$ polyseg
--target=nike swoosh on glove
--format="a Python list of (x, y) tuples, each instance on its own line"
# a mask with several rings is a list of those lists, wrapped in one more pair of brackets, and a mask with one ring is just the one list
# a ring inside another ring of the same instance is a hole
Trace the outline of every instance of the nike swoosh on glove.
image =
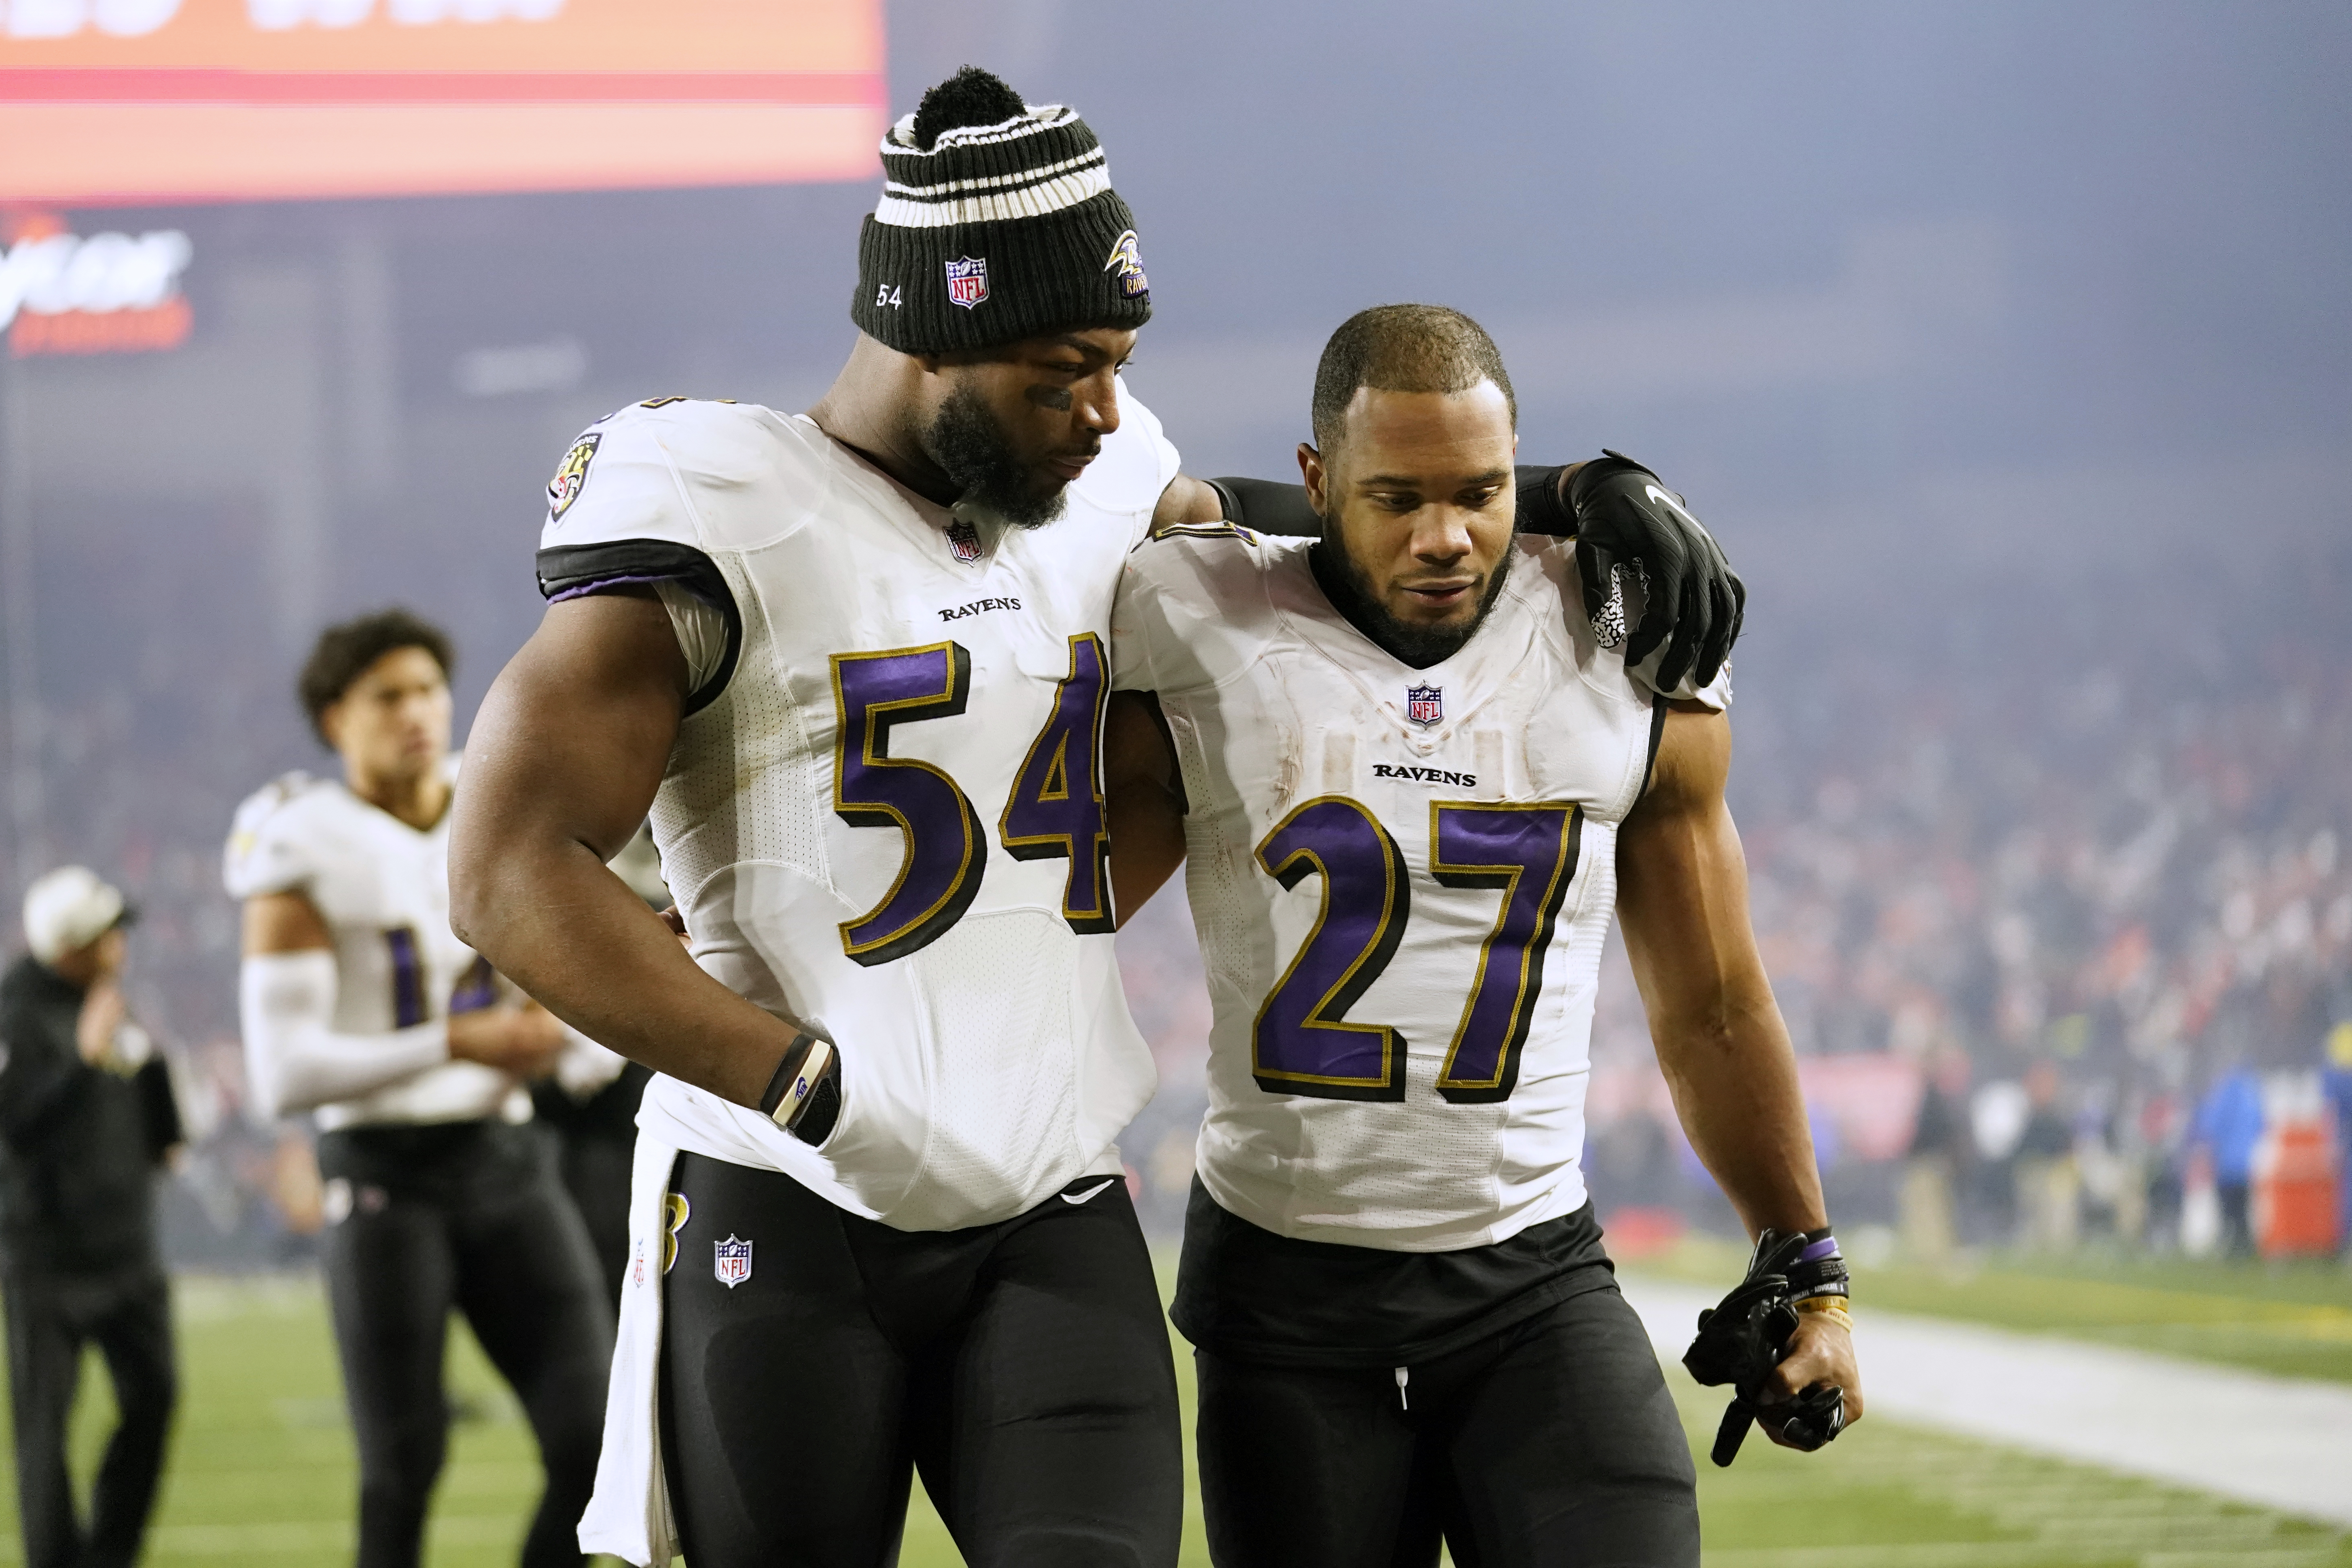
[(1645, 612), (1628, 640), (1623, 660), (1629, 668), (1641, 665), (1664, 642), (1666, 649), (1657, 668), (1656, 689), (1671, 694), (1690, 675), (1696, 689), (1712, 684), (1737, 640), (1744, 614), (1746, 588), (1714, 538), (1654, 471), (1615, 451), (1605, 451), (1602, 458), (1581, 464), (1570, 479), (1568, 499), (1580, 550), (1593, 552), (1591, 581), (1605, 589), (1617, 564), (1631, 564), (1647, 587)]

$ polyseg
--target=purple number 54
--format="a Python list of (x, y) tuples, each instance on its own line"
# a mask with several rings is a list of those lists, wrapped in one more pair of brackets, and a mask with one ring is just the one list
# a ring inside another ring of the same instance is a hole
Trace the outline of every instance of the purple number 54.
[[(948, 772), (928, 762), (889, 754), (895, 725), (964, 714), (970, 695), (972, 659), (966, 648), (951, 641), (919, 647), (831, 657), (836, 717), (835, 814), (852, 826), (898, 828), (905, 838), (904, 858), (888, 894), (863, 916), (839, 925), (846, 956), (869, 967), (908, 956), (940, 938), (963, 916), (980, 889), (988, 859), (984, 830), (971, 799)], [(1111, 931), (1106, 816), (1098, 763), (1108, 671), (1101, 638), (1091, 631), (1069, 638), (1070, 673), (1056, 684), (1053, 706), (1013, 779), (999, 827), (1005, 851), (1017, 859), (1066, 858), (1062, 916), (1081, 935)]]
[[(1322, 879), (1320, 909), (1305, 942), (1262, 1005), (1253, 1028), (1254, 1078), (1268, 1092), (1360, 1100), (1402, 1100), (1406, 1041), (1392, 1026), (1348, 1020), (1346, 1015), (1392, 960), (1410, 914), (1409, 883), (1401, 852), (1390, 834), (1363, 805), (1340, 796), (1321, 796), (1299, 805), (1269, 832), (1257, 848), (1257, 860), (1287, 889), (1313, 873)], [(1442, 1098), (1456, 1103), (1495, 1102), (1510, 1097), (1541, 987), (1544, 959), (1576, 869), (1581, 814), (1571, 802), (1437, 804), (1431, 805), (1432, 876), (1444, 888), (1498, 889), (1504, 894), (1435, 1086)]]
[(971, 665), (968, 650), (951, 641), (916, 648), (832, 656), (831, 666), (838, 723), (835, 744), (835, 809), (840, 819), (856, 826), (897, 826), (906, 835), (906, 855), (896, 880), (881, 902), (861, 918), (840, 924), (845, 954), (869, 967), (906, 956), (935, 940), (959, 920), (979, 891), (987, 861), (983, 828), (971, 801), (947, 772), (927, 762), (889, 756), (890, 733), (897, 724), (962, 714), (969, 700)]

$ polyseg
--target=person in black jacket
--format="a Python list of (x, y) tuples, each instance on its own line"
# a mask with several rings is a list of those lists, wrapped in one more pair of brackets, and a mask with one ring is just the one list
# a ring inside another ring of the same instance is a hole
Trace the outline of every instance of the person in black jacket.
[[(156, 1238), (153, 1185), (158, 1166), (183, 1136), (167, 1072), (149, 1037), (128, 1015), (120, 984), (130, 912), (121, 893), (81, 867), (67, 867), (35, 880), (24, 903), (29, 951), (0, 980), (0, 1291), (5, 1292), (9, 1369), (25, 1562), (32, 1568), (113, 1568), (136, 1561), (160, 1478), (177, 1387), (167, 1287)], [(94, 1342), (108, 1363), (121, 1415), (95, 1482), (87, 1531), (77, 1516), (66, 1460), (67, 1430), (85, 1342)]]

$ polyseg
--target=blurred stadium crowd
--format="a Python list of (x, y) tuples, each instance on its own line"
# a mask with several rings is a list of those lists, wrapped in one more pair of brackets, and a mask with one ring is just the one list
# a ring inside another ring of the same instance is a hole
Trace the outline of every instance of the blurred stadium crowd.
[[(2352, 1113), (2352, 700), (2341, 678), (2347, 645), (2323, 569), (2237, 583), (2144, 573), (2095, 604), (2032, 591), (1966, 595), (1965, 624), (1926, 612), (1918, 637), (1802, 668), (1802, 689), (1748, 689), (1735, 772), (1758, 932), (1803, 1062), (1821, 1158), (1841, 1226), (1898, 1223), (1909, 1251), (1934, 1259), (1961, 1242), (2063, 1248), (2087, 1237), (2196, 1251), (2329, 1251), (2340, 1245), (2345, 1138)], [(1596, 1186), (1606, 1198), (1708, 1212), (1649, 1058), (1630, 975), (1604, 988), (1594, 1083)]]
[[(2333, 1249), (2342, 1237), (2352, 1021), (2352, 693), (2342, 679), (2352, 637), (2329, 605), (2352, 562), (2330, 556), (2232, 579), (2143, 569), (2089, 602), (2023, 582), (1903, 619), (1903, 605), (1839, 623), (1803, 593), (1759, 594), (1739, 658), (1734, 799), (1752, 867), (1756, 926), (1803, 1062), (1823, 1169), (1842, 1229), (1874, 1226), (1930, 1258), (1958, 1246), (2110, 1244), (2201, 1251)], [(305, 754), (286, 671), (247, 643), (212, 643), (194, 709), (167, 647), (147, 647), (156, 683), (95, 677), (48, 704), (53, 814), (75, 854), (118, 875), (144, 905), (131, 990), (157, 1035), (175, 1042), (193, 1147), (165, 1200), (168, 1252), (186, 1266), (265, 1266), (303, 1257), (319, 1226), (319, 1191), (304, 1132), (247, 1116), (235, 1024), (236, 910), (220, 890), (217, 855), (231, 805), (263, 775), (254, 760)], [(1596, 1032), (1590, 1168), (1621, 1251), (1687, 1224), (1728, 1230), (1731, 1216), (1681, 1140), (1621, 953), (1611, 952)], [(1121, 941), (1132, 1001), (1160, 1058), (1164, 1091), (1125, 1141), (1150, 1222), (1173, 1234), (1188, 1181), (1208, 1008), (1181, 904), (1164, 898)]]

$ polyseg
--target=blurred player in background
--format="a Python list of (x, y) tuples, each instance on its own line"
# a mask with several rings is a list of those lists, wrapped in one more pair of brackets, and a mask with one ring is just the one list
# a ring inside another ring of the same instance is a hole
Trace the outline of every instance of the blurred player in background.
[[(970, 1563), (1173, 1563), (1183, 1497), (1174, 1380), (1156, 1287), (1113, 1141), (1153, 1091), (1151, 1061), (1127, 1013), (1113, 948), (1098, 745), (1118, 564), (1154, 520), (1215, 519), (1234, 499), (1192, 478), (1117, 376), (1151, 307), (1134, 224), (1083, 121), (970, 68), (931, 90), (882, 147), (888, 185), (861, 239), (856, 346), (834, 386), (808, 416), (664, 396), (583, 433), (551, 482), (539, 572), (551, 609), (485, 703), (458, 810), (451, 872), (458, 927), (551, 1008), (657, 1071), (642, 1109), (632, 1251), (599, 1487), (583, 1542), (635, 1562), (884, 1563), (894, 1557), (914, 1465)], [(692, 960), (604, 864), (649, 811), (693, 943)], [(1658, 569), (1728, 643), (1735, 602), (1704, 533), (1667, 519), (1677, 555)]]
[(449, 931), (446, 846), (457, 759), (451, 752), (450, 643), (439, 629), (395, 608), (328, 628), (300, 675), (299, 694), (316, 732), (341, 759), (341, 779), (282, 776), (241, 805), (225, 858), (227, 889), (245, 902), (242, 1017), (253, 1101), (272, 1115), (313, 1114), (325, 1192), (327, 1285), (361, 1468), (361, 1568), (411, 1568), (419, 1562), (427, 1503), (445, 1455), (448, 1418), (441, 1375), (448, 1312), (461, 1310), (486, 1353), (513, 1388), (538, 1440), (548, 1483), (521, 1553), (527, 1568), (580, 1562), (574, 1527), (592, 1487), (614, 1319), (587, 1233), (530, 1120), (530, 1082), (566, 1069), (583, 1088), (619, 1062), (522, 998)]
[[(155, 1183), (168, 1152), (184, 1139), (166, 1061), (128, 1010), (121, 986), (131, 912), (121, 892), (84, 868), (71, 865), (36, 879), (24, 900), (26, 953), (0, 980), (0, 1288), (5, 1286), (10, 1393), (20, 1521), (28, 1568), (125, 1568), (137, 1559), (160, 1479), (177, 1388), (168, 1285), (156, 1238)], [(79, 1521), (68, 1460), (68, 1429), (86, 1346), (95, 1346), (106, 1363), (120, 1416), (91, 1488), (88, 1530)]]
[[(1222, 1568), (1435, 1564), (1442, 1535), (1457, 1562), (1502, 1568), (1698, 1564), (1700, 1542), (1690, 1452), (1645, 1330), (1617, 1291), (1580, 1167), (1589, 1037), (1601, 944), (1618, 915), (1685, 1131), (1752, 1232), (1829, 1238), (1792, 1052), (1748, 929), (1742, 855), (1724, 803), (1727, 685), (1672, 705), (1635, 680), (1624, 659), (1628, 580), (1583, 581), (1574, 545), (1514, 536), (1515, 404), (1499, 353), (1475, 321), (1434, 306), (1366, 310), (1333, 334), (1319, 366), (1304, 475), (1327, 529), (1321, 541), (1269, 540), (1223, 523), (1168, 527), (1128, 558), (1113, 626), (1114, 710), (1107, 743), (1118, 908), (1134, 910), (1183, 862), (1213, 999), (1210, 1091), (1172, 1315), (1198, 1350), (1200, 1472), (1213, 1556)], [(1834, 1383), (1860, 1410), (1840, 1279), (1836, 1301), (1803, 1316), (1774, 1394)]]

